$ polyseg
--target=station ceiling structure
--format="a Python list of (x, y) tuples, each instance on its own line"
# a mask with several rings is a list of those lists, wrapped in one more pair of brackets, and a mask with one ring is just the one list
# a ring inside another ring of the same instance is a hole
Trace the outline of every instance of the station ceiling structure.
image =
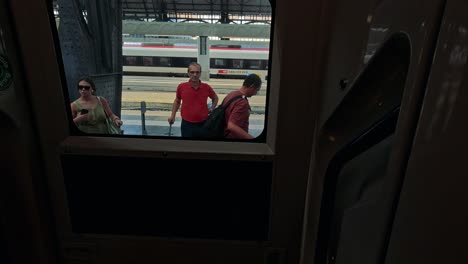
[[(181, 36), (207, 36), (218, 37), (222, 39), (243, 38), (255, 40), (269, 39), (272, 16), (272, 7), (269, 0), (111, 0), (104, 2), (93, 0), (53, 0), (54, 15), (58, 26), (60, 22), (60, 14), (66, 14), (64, 18), (75, 18), (74, 22), (81, 21), (80, 16), (86, 21), (95, 21), (96, 26), (100, 27), (103, 21), (113, 21), (113, 17), (119, 17), (122, 21), (121, 32), (131, 38), (152, 35), (168, 36), (172, 35)], [(93, 30), (97, 32), (99, 28)]]
[(179, 22), (184, 22), (197, 21), (201, 22), (226, 24), (233, 23), (264, 23), (268, 24), (271, 22), (272, 8), (269, 0), (121, 0), (123, 12), (123, 20), (153, 21), (168, 22), (166, 21)]

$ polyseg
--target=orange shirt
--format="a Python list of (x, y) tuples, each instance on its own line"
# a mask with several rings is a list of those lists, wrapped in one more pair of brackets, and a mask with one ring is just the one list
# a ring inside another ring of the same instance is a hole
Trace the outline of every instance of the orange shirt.
[[(229, 121), (234, 123), (248, 133), (249, 124), (250, 108), (249, 101), (245, 98), (241, 98), (234, 101), (229, 105), (225, 111), (226, 125)], [(226, 103), (232, 98), (243, 94), (239, 91), (233, 91), (224, 98), (223, 102)], [(229, 130), (225, 129), (225, 138), (237, 138), (231, 134)]]

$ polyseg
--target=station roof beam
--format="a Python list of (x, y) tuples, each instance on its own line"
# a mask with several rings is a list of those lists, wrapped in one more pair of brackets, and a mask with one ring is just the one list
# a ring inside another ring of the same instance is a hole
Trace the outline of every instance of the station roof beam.
[(122, 0), (123, 16), (123, 20), (152, 21), (167, 21), (174, 22), (197, 21), (211, 23), (219, 23), (224, 24), (239, 23), (235, 21), (241, 21), (241, 24), (248, 23), (261, 23), (270, 24), (272, 9), (269, 0)]

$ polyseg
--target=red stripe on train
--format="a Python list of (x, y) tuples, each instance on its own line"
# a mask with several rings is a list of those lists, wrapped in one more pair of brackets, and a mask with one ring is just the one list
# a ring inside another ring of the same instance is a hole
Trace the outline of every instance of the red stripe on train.
[[(186, 49), (197, 49), (197, 47), (191, 46), (171, 46), (151, 45), (143, 45), (145, 46), (138, 45), (124, 44), (123, 47), (130, 47), (149, 48), (160, 48), (173, 49), (177, 48)], [(269, 48), (238, 48), (220, 47), (210, 47), (210, 49), (215, 50), (243, 50), (250, 51), (248, 50), (255, 51), (269, 51)]]

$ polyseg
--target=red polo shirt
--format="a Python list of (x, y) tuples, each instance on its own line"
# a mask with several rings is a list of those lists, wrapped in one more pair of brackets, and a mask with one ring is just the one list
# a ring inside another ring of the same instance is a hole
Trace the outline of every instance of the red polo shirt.
[(181, 116), (184, 120), (189, 122), (196, 123), (201, 122), (206, 120), (208, 116), (208, 108), (207, 106), (208, 98), (213, 98), (215, 94), (214, 90), (207, 84), (200, 81), (200, 84), (198, 89), (193, 88), (190, 82), (180, 83), (177, 88), (176, 97), (181, 99), (182, 103), (181, 108)]

